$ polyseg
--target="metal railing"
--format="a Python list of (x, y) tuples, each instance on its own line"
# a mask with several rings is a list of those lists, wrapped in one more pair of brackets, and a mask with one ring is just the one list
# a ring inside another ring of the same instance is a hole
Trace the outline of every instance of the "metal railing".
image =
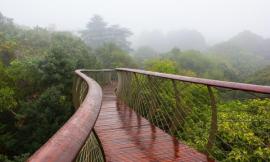
[(101, 145), (93, 129), (101, 108), (102, 93), (101, 86), (117, 82), (117, 87), (116, 92), (119, 102), (127, 105), (139, 114), (149, 120), (150, 122), (186, 144), (195, 148), (209, 155), (209, 157), (220, 161), (270, 161), (270, 87), (239, 83), (220, 81), (153, 72), (133, 69), (119, 68), (115, 70), (76, 70), (76, 76), (74, 80), (73, 93), (73, 99), (74, 107), (78, 108), (75, 113), (66, 123), (52, 138), (30, 157), (28, 161), (105, 161)]
[(117, 68), (118, 78), (117, 97), (125, 104), (147, 119), (153, 124), (158, 127), (187, 144), (208, 155), (209, 157), (219, 161), (270, 161), (270, 87), (239, 83), (221, 81), (182, 76), (134, 69)]

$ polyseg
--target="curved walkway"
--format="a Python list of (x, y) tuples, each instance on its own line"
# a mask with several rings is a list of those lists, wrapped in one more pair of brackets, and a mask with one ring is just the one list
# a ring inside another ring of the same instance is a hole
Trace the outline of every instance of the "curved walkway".
[(144, 118), (137, 115), (134, 111), (123, 104), (117, 102), (117, 99), (114, 93), (114, 89), (111, 85), (103, 88), (103, 98), (101, 110), (99, 117), (95, 126), (95, 130), (102, 144), (107, 162), (142, 162), (177, 161), (189, 162), (196, 161), (212, 161), (208, 159), (207, 160), (207, 156), (183, 144), (160, 129), (156, 127), (151, 124)]

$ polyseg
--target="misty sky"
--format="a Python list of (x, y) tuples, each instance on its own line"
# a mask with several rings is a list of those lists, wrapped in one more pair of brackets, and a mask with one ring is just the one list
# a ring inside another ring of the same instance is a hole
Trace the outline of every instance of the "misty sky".
[(15, 22), (22, 25), (33, 26), (38, 25), (44, 27), (54, 23), (59, 30), (78, 30), (83, 29), (93, 14), (100, 14), (105, 20), (111, 24), (119, 24), (122, 26), (130, 28), (135, 34), (139, 34), (144, 31), (158, 30), (165, 32), (170, 30), (187, 29), (194, 29), (202, 33), (209, 42), (226, 39), (239, 32), (245, 30), (250, 30), (265, 37), (270, 37), (270, 0), (183, 0), (96, 0), (0, 0), (0, 12), (8, 17), (14, 18)]

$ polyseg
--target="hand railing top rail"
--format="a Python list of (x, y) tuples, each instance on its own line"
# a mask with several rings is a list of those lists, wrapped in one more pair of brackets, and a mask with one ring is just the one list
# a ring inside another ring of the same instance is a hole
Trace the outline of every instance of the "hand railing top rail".
[(117, 71), (124, 71), (137, 73), (146, 75), (164, 78), (175, 80), (179, 80), (180, 81), (193, 83), (200, 84), (204, 85), (217, 87), (231, 89), (245, 91), (260, 93), (266, 94), (270, 94), (270, 86), (266, 86), (250, 84), (240, 83), (224, 81), (215, 80), (207, 79), (192, 77), (178, 75), (162, 73), (149, 71), (141, 70), (137, 69), (121, 68), (116, 68)]
[(80, 69), (81, 72), (87, 71), (86, 72), (88, 71), (89, 72), (111, 72), (116, 70), (114, 69)]
[(46, 161), (57, 162), (61, 161), (66, 162), (73, 161), (76, 157), (81, 148), (84, 144), (91, 131), (94, 126), (100, 111), (102, 98), (102, 92), (101, 88), (96, 81), (88, 77), (81, 72), (85, 70), (76, 70), (75, 72), (77, 76), (83, 79), (87, 83), (88, 87), (88, 91), (86, 96), (84, 100), (77, 110), (69, 120), (38, 150), (27, 160), (29, 161), (38, 162)]

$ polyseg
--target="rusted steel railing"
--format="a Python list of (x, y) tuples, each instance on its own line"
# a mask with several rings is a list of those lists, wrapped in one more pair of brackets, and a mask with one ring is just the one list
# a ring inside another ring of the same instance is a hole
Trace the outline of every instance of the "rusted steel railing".
[(133, 69), (121, 68), (117, 68), (118, 79), (117, 94), (119, 99), (147, 119), (156, 126), (189, 145), (209, 155), (211, 158), (222, 161), (270, 161), (270, 99), (270, 87), (257, 85), (230, 82), (206, 79), (169, 74)]
[(69, 120), (38, 150), (27, 160), (30, 162), (48, 162), (46, 161), (55, 162), (90, 161), (104, 161), (102, 149), (94, 132), (93, 131), (94, 126), (100, 111), (102, 99), (102, 92), (101, 88), (97, 82), (90, 78), (80, 70), (76, 70), (73, 88), (73, 100), (74, 106), (77, 110)]

